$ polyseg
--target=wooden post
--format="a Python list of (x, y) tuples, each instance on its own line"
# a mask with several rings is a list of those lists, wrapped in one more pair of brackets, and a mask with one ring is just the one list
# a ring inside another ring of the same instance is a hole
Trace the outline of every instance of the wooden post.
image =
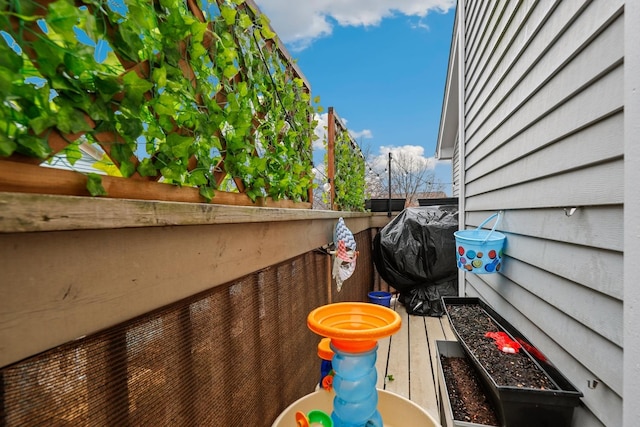
[(327, 303), (330, 304), (333, 302), (332, 297), (332, 282), (333, 284), (332, 275), (333, 266), (332, 262), (333, 258), (330, 254), (326, 257), (327, 259)]
[(328, 128), (327, 132), (328, 136), (327, 155), (327, 173), (328, 181), (331, 186), (329, 193), (329, 203), (330, 209), (334, 210), (335, 192), (335, 184), (334, 180), (335, 176), (335, 116), (333, 107), (328, 107)]

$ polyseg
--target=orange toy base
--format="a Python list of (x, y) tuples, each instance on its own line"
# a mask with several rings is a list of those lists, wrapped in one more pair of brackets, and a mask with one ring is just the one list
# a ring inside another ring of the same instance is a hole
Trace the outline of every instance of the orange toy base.
[(401, 328), (401, 318), (395, 311), (377, 304), (354, 302), (345, 302), (330, 304), (316, 308), (308, 315), (307, 322), (309, 329), (321, 336), (331, 338), (331, 342), (334, 347), (345, 352), (359, 353), (371, 350), (375, 348), (379, 339), (395, 334)]

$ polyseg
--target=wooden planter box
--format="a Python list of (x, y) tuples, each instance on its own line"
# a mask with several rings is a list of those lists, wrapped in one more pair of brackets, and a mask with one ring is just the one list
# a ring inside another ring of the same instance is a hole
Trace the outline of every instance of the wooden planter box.
[(438, 362), (438, 371), (437, 376), (440, 399), (440, 416), (442, 427), (498, 427), (490, 425), (464, 421), (455, 419), (449, 395), (449, 391), (453, 385), (448, 383), (444, 373), (441, 357), (449, 358), (453, 357), (458, 358), (466, 358), (466, 355), (461, 345), (455, 341), (436, 341), (437, 356)]
[[(503, 425), (507, 427), (569, 427), (572, 421), (574, 408), (579, 405), (582, 394), (561, 372), (556, 369), (544, 355), (535, 348), (527, 338), (485, 303), (478, 298), (442, 297), (443, 305), (451, 322), (452, 328), (465, 353), (492, 397)], [(514, 340), (522, 345), (521, 352), (531, 359), (534, 363), (553, 383), (556, 389), (541, 389), (498, 385), (492, 376), (485, 367), (471, 351), (457, 330), (455, 320), (451, 318), (448, 305), (478, 305), (489, 315), (496, 324)]]
[(365, 200), (365, 208), (373, 212), (389, 212), (389, 200), (391, 203), (391, 211), (395, 211), (395, 212), (404, 210), (405, 206), (406, 199), (398, 198), (394, 198), (390, 199), (369, 199)]

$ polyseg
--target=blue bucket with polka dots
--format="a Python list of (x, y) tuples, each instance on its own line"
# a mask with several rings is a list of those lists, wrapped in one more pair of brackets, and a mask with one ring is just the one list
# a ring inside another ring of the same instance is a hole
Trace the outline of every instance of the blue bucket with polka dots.
[[(477, 274), (487, 274), (499, 272), (501, 270), (503, 262), (503, 252), (506, 239), (505, 235), (495, 230), (501, 218), (499, 213), (495, 213), (480, 224), (476, 229), (470, 230), (461, 230), (454, 233), (456, 244), (456, 256), (458, 269)], [(481, 228), (494, 218), (498, 218), (490, 231)]]

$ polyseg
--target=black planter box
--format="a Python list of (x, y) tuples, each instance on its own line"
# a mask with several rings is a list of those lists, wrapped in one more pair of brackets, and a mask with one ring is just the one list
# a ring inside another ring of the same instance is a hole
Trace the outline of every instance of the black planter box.
[(449, 205), (453, 205), (457, 206), (459, 202), (458, 197), (453, 197), (449, 198), (434, 198), (418, 199), (419, 206), (423, 207), (424, 206), (434, 206)]
[(391, 204), (391, 211), (395, 211), (395, 212), (404, 210), (405, 206), (406, 199), (400, 198), (394, 198), (390, 199), (369, 199), (365, 200), (365, 209), (369, 210), (372, 212), (389, 212), (389, 200)]
[(449, 385), (445, 378), (444, 372), (441, 360), (441, 356), (446, 358), (455, 357), (468, 358), (459, 342), (455, 341), (441, 341), (437, 340), (436, 343), (438, 366), (438, 383), (440, 399), (440, 416), (442, 427), (488, 427), (488, 425), (464, 421), (455, 419), (449, 397)]
[(443, 305), (448, 316), (447, 305), (478, 305), (513, 339), (523, 345), (520, 351), (525, 352), (534, 362), (552, 381), (558, 389), (548, 390), (509, 386), (499, 386), (485, 369), (460, 337), (452, 320), (452, 328), (466, 354), (492, 396), (500, 417), (505, 427), (569, 427), (572, 421), (574, 408), (580, 404), (581, 392), (536, 349), (526, 337), (499, 315), (489, 306), (478, 298), (468, 297), (442, 297)]

